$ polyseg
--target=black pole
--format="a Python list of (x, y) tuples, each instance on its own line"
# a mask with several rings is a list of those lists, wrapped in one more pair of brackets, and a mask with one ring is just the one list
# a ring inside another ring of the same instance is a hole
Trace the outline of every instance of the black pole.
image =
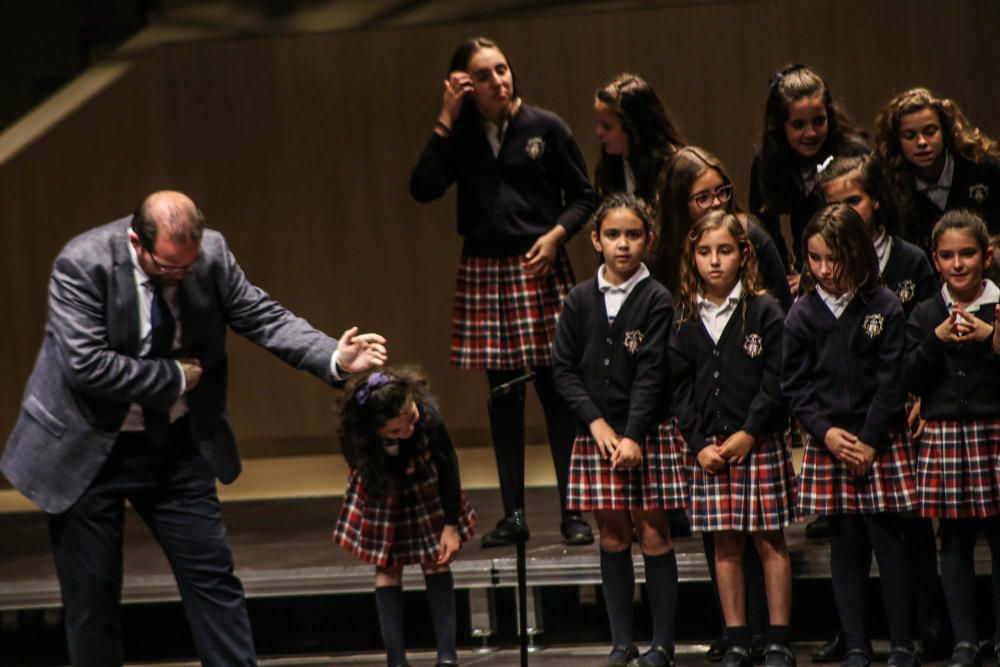
[[(524, 507), (515, 507), (512, 518), (516, 528), (516, 567), (518, 596), (520, 667), (528, 667), (527, 601), (526, 544), (526, 528)], [(492, 423), (493, 411), (493, 399), (506, 394), (534, 380), (535, 372), (531, 372), (491, 389), (488, 400), (488, 412)]]

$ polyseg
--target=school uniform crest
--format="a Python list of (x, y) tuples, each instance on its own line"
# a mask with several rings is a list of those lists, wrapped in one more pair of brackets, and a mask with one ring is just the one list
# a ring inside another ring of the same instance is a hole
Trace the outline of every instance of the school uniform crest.
[(978, 205), (982, 204), (989, 198), (989, 187), (985, 184), (980, 183), (971, 186), (969, 189), (969, 198)]
[(869, 338), (873, 339), (882, 334), (884, 322), (884, 316), (880, 313), (876, 313), (865, 316), (862, 327), (864, 332)]
[(895, 293), (900, 302), (904, 304), (909, 302), (914, 298), (916, 287), (914, 281), (907, 279), (899, 282), (896, 286)]
[(625, 333), (624, 342), (624, 346), (629, 353), (635, 354), (638, 350), (640, 344), (644, 336), (642, 330), (633, 330)]
[(544, 154), (545, 148), (545, 141), (540, 137), (532, 137), (527, 140), (525, 149), (528, 156), (533, 160), (538, 160)]
[(753, 358), (759, 357), (763, 351), (763, 341), (761, 336), (756, 333), (751, 333), (745, 337), (743, 348), (748, 357)]

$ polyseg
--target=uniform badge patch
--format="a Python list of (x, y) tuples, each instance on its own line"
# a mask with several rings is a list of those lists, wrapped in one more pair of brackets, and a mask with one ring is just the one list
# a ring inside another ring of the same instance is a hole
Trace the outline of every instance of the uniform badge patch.
[(969, 189), (969, 198), (978, 205), (983, 204), (988, 199), (989, 195), (988, 186), (982, 183), (973, 185)]
[(746, 336), (743, 347), (746, 354), (751, 358), (757, 358), (763, 353), (763, 341), (761, 336), (756, 333), (752, 333)]
[(628, 352), (635, 354), (638, 350), (640, 344), (644, 336), (642, 330), (633, 330), (625, 333), (624, 346)]
[(907, 279), (899, 282), (895, 289), (895, 293), (902, 304), (910, 302), (915, 297), (915, 283), (911, 280)]
[(873, 339), (882, 334), (884, 322), (884, 317), (881, 313), (876, 313), (865, 316), (863, 323), (863, 331), (868, 337)]
[(532, 137), (527, 140), (525, 149), (528, 156), (533, 160), (538, 160), (544, 154), (545, 148), (545, 141), (540, 137)]

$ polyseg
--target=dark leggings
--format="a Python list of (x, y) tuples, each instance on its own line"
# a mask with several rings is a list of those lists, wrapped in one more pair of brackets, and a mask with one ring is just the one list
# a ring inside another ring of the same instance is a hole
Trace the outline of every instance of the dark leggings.
[[(490, 414), (491, 432), (494, 445), (505, 515), (511, 516), (515, 508), (524, 508), (525, 440), (525, 391), (523, 385), (505, 395), (493, 399)], [(551, 367), (534, 367), (536, 391), (544, 411), (549, 443), (556, 473), (561, 506), (563, 515), (567, 514), (565, 508), (570, 458), (575, 432), (575, 424), (572, 415), (556, 391)], [(490, 390), (525, 374), (524, 370), (505, 371), (488, 370), (487, 374)]]
[(978, 533), (982, 529), (990, 546), (992, 565), (992, 587), (994, 615), (998, 620), (994, 630), (994, 641), (1000, 640), (1000, 564), (1000, 517), (995, 516), (985, 519), (941, 519), (940, 524), (941, 552), (941, 573), (945, 588), (945, 595), (955, 634), (956, 641), (978, 642), (974, 551)]
[(911, 590), (908, 578), (909, 566), (901, 516), (893, 513), (877, 514), (843, 514), (830, 516), (831, 540), (831, 577), (835, 599), (848, 649), (868, 650), (869, 640), (865, 627), (866, 609), (866, 591), (871, 559), (870, 555), (873, 550), (879, 566), (880, 580), (892, 646), (912, 645), (911, 604)]

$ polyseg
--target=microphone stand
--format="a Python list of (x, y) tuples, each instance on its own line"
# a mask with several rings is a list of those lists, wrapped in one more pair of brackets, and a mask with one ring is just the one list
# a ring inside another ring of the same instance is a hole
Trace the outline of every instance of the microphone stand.
[[(516, 564), (517, 590), (519, 645), (521, 667), (528, 667), (527, 601), (526, 544), (527, 540), (525, 530), (525, 515), (523, 507), (515, 507), (513, 511), (513, 522), (516, 529)], [(493, 416), (493, 400), (498, 397), (506, 395), (512, 391), (534, 380), (536, 374), (532, 372), (499, 385), (489, 391), (488, 410), (491, 421)]]

